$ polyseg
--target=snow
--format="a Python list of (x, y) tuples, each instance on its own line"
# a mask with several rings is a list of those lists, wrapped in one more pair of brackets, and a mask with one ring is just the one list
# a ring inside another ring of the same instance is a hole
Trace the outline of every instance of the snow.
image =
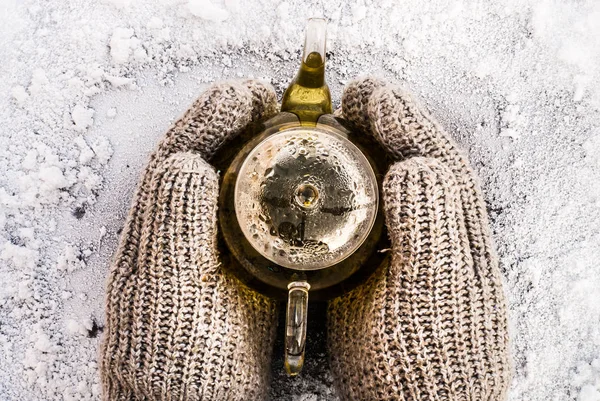
[(351, 7), (352, 19), (352, 23), (356, 23), (362, 20), (366, 17), (367, 13), (367, 9), (364, 4), (359, 3), (355, 4)]
[(13, 97), (17, 102), (19, 105), (23, 105), (23, 104), (27, 99), (29, 96), (24, 87), (20, 85), (17, 85), (12, 88), (11, 92)]
[(31, 268), (37, 263), (38, 257), (38, 253), (36, 250), (23, 246), (16, 245), (8, 242), (4, 242), (0, 256), (4, 261), (9, 262), (18, 269), (22, 269)]
[(600, 401), (600, 358), (594, 360), (589, 364), (581, 364), (577, 369), (577, 373), (573, 376), (573, 381), (578, 384), (584, 384), (580, 389), (577, 400), (580, 401)]
[(122, 64), (128, 61), (133, 47), (134, 47), (137, 42), (133, 37), (134, 33), (133, 29), (127, 28), (116, 28), (114, 31), (109, 44), (110, 48), (110, 54), (115, 64)]
[(93, 321), (89, 318), (82, 321), (78, 321), (74, 319), (68, 319), (66, 323), (66, 328), (68, 332), (74, 335), (83, 336), (87, 336), (89, 331), (91, 331), (93, 327)]
[(59, 258), (56, 266), (58, 270), (65, 270), (71, 272), (80, 269), (87, 267), (85, 263), (82, 259), (84, 255), (83, 253), (79, 251), (76, 247), (70, 244), (67, 244), (62, 255)]
[[(600, 3), (594, 0), (493, 0), (486, 3), (406, 0), (399, 8), (393, 0), (347, 2), (231, 0), (122, 0), (47, 2), (42, 0), (0, 1), (0, 52), (3, 56), (0, 104), (0, 287), (0, 400), (99, 400), (97, 350), (102, 333), (105, 280), (137, 179), (159, 137), (211, 81), (252, 76), (272, 81), (280, 96), (297, 68), (305, 18), (315, 15), (329, 18), (327, 78), (337, 105), (343, 85), (355, 76), (369, 73), (405, 83), (466, 150), (482, 180), (509, 300), (514, 374), (509, 400), (599, 400), (600, 386), (600, 58)], [(324, 354), (317, 353), (301, 379), (288, 381), (275, 374), (274, 400), (335, 400)]]
[(107, 110), (106, 115), (108, 118), (112, 118), (116, 117), (117, 113), (117, 112), (116, 108), (111, 108)]
[(106, 80), (110, 82), (112, 86), (117, 88), (131, 83), (132, 81), (130, 78), (118, 77), (107, 75)]
[(193, 15), (201, 18), (207, 21), (218, 22), (223, 22), (229, 18), (229, 13), (227, 10), (216, 5), (210, 0), (188, 0), (188, 4), (189, 10)]
[(61, 189), (67, 187), (69, 183), (63, 174), (62, 170), (56, 166), (49, 166), (40, 168), (39, 173), (39, 177), (42, 182), (43, 188), (49, 191)]

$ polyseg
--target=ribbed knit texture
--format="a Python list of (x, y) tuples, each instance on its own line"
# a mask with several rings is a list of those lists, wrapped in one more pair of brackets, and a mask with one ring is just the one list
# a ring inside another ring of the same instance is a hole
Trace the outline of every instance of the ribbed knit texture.
[(368, 281), (351, 292), (329, 303), (328, 336), (331, 366), (342, 400), (504, 400), (510, 379), (506, 307), (496, 256), (491, 243), (487, 216), (479, 184), (466, 158), (447, 134), (401, 88), (386, 85), (376, 79), (366, 78), (351, 83), (345, 91), (342, 102), (343, 115), (360, 129), (373, 135), (397, 161), (386, 175), (383, 188), (386, 223), (392, 244), (391, 260), (379, 268)]
[(270, 117), (277, 112), (276, 96), (272, 88), (256, 81), (215, 85), (207, 90), (166, 134), (151, 157), (137, 189), (116, 256), (111, 268), (107, 287), (106, 324), (101, 351), (101, 371), (105, 400), (260, 400), (266, 397), (271, 356), (276, 324), (276, 306), (274, 302), (248, 289), (226, 271), (220, 263), (216, 248), (218, 179), (217, 174), (207, 162), (220, 145), (254, 121)]

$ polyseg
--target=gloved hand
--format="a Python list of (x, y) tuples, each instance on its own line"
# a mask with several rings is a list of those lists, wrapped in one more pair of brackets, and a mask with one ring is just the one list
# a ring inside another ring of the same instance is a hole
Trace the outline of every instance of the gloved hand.
[(342, 101), (343, 116), (365, 133), (375, 137), (396, 161), (385, 175), (383, 191), (385, 218), (392, 245), (391, 260), (379, 267), (369, 280), (349, 293), (330, 302), (328, 313), (328, 341), (332, 371), (342, 400), (503, 400), (510, 380), (507, 341), (507, 313), (497, 260), (490, 238), (487, 215), (478, 181), (467, 160), (455, 143), (409, 95), (399, 88), (370, 78), (352, 82), (346, 89)]
[(275, 93), (271, 87), (255, 81), (215, 85), (207, 90), (169, 131), (159, 144), (143, 174), (121, 237), (120, 246), (111, 269), (107, 289), (105, 337), (101, 348), (101, 371), (104, 400), (259, 400), (265, 398), (276, 324), (276, 303), (248, 289), (224, 270), (219, 261), (216, 247), (218, 179), (215, 170), (206, 162), (223, 142), (242, 131), (249, 123), (271, 117), (278, 109)]

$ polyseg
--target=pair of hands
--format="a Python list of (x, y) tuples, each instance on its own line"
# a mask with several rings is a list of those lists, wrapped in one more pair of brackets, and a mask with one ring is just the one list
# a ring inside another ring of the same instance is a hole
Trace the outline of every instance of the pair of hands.
[[(383, 192), (386, 222), (393, 247), (391, 261), (381, 266), (366, 282), (351, 292), (330, 302), (328, 334), (332, 369), (341, 397), (354, 400), (373, 399), (503, 399), (508, 382), (506, 312), (497, 264), (490, 241), (487, 218), (477, 181), (464, 156), (458, 151), (453, 141), (399, 88), (368, 77), (349, 84), (342, 98), (342, 115), (364, 133), (374, 135), (396, 161), (385, 176)], [(277, 311), (275, 302), (244, 287), (222, 267), (216, 248), (218, 175), (208, 162), (220, 146), (251, 123), (271, 117), (279, 111), (273, 88), (258, 81), (217, 84), (208, 89), (167, 133), (152, 156), (137, 189), (108, 282), (105, 337), (102, 345), (101, 366), (105, 400), (161, 399), (252, 400), (266, 398)]]

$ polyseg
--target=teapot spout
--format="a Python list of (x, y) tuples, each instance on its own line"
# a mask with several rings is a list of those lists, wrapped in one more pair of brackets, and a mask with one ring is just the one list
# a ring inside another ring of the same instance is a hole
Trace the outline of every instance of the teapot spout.
[(303, 124), (314, 125), (322, 114), (332, 114), (331, 94), (325, 80), (326, 36), (326, 20), (322, 18), (312, 18), (308, 20), (301, 66), (296, 76), (287, 89), (283, 97), (281, 111), (295, 113)]

